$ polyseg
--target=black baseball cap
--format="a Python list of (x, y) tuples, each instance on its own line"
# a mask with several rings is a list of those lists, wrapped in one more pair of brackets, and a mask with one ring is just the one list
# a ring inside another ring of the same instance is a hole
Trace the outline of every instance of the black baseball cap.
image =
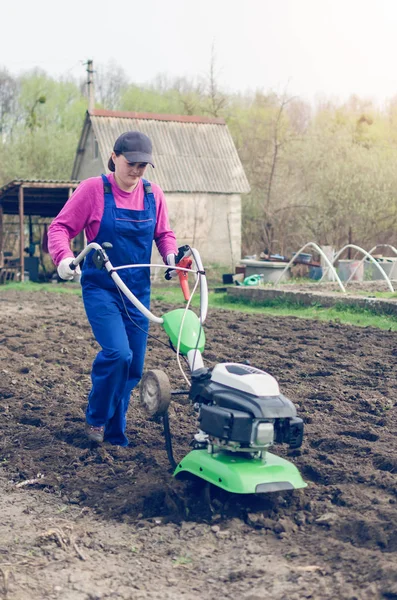
[(127, 161), (131, 163), (138, 163), (143, 162), (151, 164), (154, 168), (152, 153), (152, 143), (149, 137), (138, 131), (128, 131), (119, 136), (116, 141), (113, 149), (116, 154), (123, 154)]

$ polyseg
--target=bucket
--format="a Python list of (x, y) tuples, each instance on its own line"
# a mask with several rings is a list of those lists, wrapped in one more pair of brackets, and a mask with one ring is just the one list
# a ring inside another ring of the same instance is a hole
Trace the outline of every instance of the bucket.
[(354, 274), (349, 281), (363, 281), (364, 277), (364, 263), (359, 260), (343, 259), (345, 260), (339, 260), (338, 269), (337, 269), (339, 277), (342, 281), (347, 281), (354, 272)]
[(323, 270), (321, 266), (311, 266), (309, 269), (309, 278), (315, 280), (320, 280), (323, 274)]

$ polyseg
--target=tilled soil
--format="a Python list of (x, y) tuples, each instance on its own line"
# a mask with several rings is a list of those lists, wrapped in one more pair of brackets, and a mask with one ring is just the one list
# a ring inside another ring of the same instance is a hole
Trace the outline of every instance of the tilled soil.
[[(223, 311), (210, 311), (206, 324), (207, 345), (205, 354), (207, 367), (224, 361), (247, 362), (276, 376), (282, 392), (296, 403), (305, 424), (305, 441), (298, 452), (277, 445), (273, 450), (295, 462), (309, 485), (305, 490), (269, 495), (263, 499), (222, 495), (173, 479), (166, 456), (161, 424), (147, 418), (139, 405), (138, 392), (134, 392), (128, 418), (129, 447), (96, 446), (87, 442), (83, 433), (85, 404), (90, 385), (90, 367), (98, 348), (85, 317), (81, 298), (71, 295), (40, 292), (32, 293), (0, 289), (0, 458), (3, 467), (0, 485), (0, 599), (37, 599), (88, 600), (113, 598), (126, 600), (220, 598), (295, 600), (306, 599), (397, 599), (397, 416), (396, 387), (397, 333), (289, 318), (274, 318)], [(196, 428), (196, 412), (177, 396), (169, 411), (176, 459), (186, 453)], [(162, 329), (153, 326), (150, 331), (166, 345), (150, 340), (145, 368), (165, 369), (175, 390), (185, 386)], [(159, 302), (152, 307), (158, 315), (168, 308)]]

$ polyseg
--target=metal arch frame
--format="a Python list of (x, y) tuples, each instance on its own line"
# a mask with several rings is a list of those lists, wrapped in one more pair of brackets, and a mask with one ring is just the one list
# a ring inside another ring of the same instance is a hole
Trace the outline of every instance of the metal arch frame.
[[(385, 248), (390, 248), (397, 256), (397, 249), (393, 246), (389, 244), (376, 244), (369, 252), (369, 254), (372, 255), (374, 251), (378, 248), (384, 247)], [(354, 276), (356, 272), (364, 261), (366, 257), (364, 256), (360, 261), (356, 268), (348, 279), (347, 282), (349, 282)]]
[[(388, 276), (379, 264), (373, 257), (371, 254), (378, 246), (376, 246), (369, 252), (360, 247), (353, 244), (348, 244), (338, 251), (333, 260), (333, 265), (338, 260), (340, 256), (346, 249), (351, 248), (355, 249), (355, 250), (364, 254), (364, 256), (351, 274), (345, 284), (349, 283), (358, 269), (364, 261), (366, 257), (375, 265), (385, 280), (391, 292), (395, 291), (392, 284), (390, 279)], [(325, 272), (320, 280), (320, 282), (324, 279)], [(396, 253), (397, 255), (397, 250), (392, 247)]]
[(333, 265), (322, 249), (314, 242), (308, 242), (301, 248), (289, 262), (280, 275), (276, 281), (275, 280), (274, 286), (277, 286), (289, 268), (294, 262), (297, 256), (307, 248), (310, 247), (315, 249), (323, 258), (331, 271), (334, 275), (337, 282), (343, 293), (347, 293)]
[(397, 255), (397, 249), (393, 246), (389, 244), (378, 244), (372, 248), (369, 252), (369, 254), (373, 255), (372, 254), (377, 248), (384, 247), (391, 248), (393, 252)]

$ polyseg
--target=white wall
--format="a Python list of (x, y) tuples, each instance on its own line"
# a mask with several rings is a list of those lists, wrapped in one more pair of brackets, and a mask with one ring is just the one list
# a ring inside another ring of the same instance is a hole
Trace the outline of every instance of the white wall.
[[(175, 232), (177, 237), (178, 246), (188, 244), (198, 249), (204, 264), (217, 264), (226, 266), (232, 269), (241, 257), (241, 199), (239, 195), (167, 193), (166, 197), (171, 225)], [(158, 254), (154, 250), (153, 256), (157, 261)]]

